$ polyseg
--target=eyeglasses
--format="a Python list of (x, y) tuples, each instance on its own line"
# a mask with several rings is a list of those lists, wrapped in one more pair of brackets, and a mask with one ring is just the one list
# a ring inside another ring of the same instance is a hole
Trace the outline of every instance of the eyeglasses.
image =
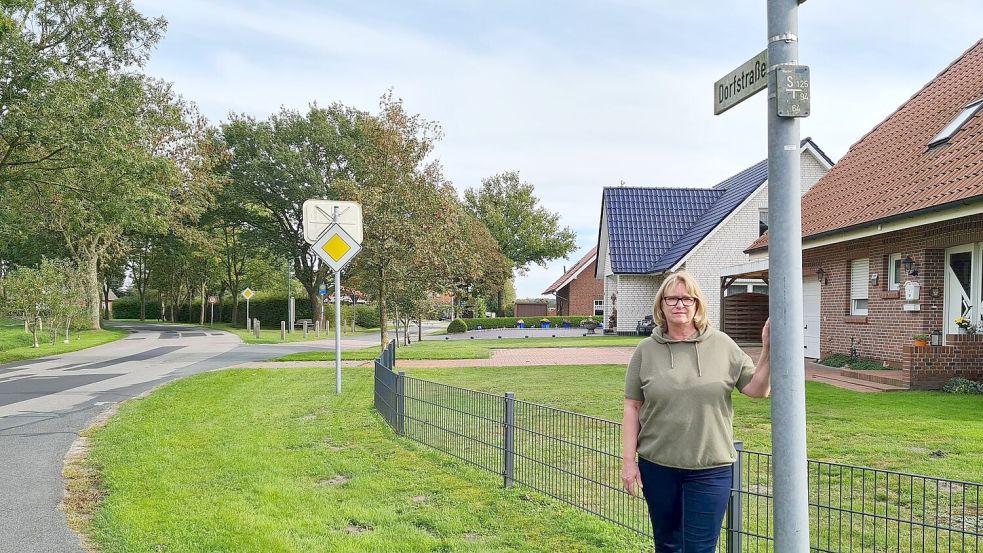
[(698, 300), (694, 297), (690, 297), (686, 296), (682, 297), (670, 296), (666, 296), (662, 299), (667, 306), (675, 306), (681, 302), (683, 306), (690, 307), (694, 305)]

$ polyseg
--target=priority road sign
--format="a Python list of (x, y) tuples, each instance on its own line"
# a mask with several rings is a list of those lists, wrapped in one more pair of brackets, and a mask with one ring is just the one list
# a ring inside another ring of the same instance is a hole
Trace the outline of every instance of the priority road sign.
[(241, 295), (248, 301), (252, 296), (253, 298), (254, 292), (249, 288), (247, 288), (242, 291)]
[(361, 244), (357, 241), (339, 224), (333, 224), (319, 237), (312, 247), (315, 253), (335, 272), (341, 271), (361, 250)]

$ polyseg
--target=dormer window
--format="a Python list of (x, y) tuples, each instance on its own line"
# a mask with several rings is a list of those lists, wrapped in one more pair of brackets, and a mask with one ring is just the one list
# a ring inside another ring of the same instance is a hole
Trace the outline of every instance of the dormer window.
[(929, 144), (930, 148), (947, 142), (952, 136), (958, 132), (963, 125), (983, 106), (983, 97), (969, 104), (947, 125), (935, 136)]

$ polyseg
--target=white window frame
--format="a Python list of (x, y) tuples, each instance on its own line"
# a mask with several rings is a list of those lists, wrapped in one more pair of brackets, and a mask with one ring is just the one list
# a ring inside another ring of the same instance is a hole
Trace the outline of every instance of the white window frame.
[(604, 303), (603, 299), (599, 300), (594, 300), (594, 307), (593, 316), (599, 316), (603, 317), (604, 313)]
[(856, 316), (864, 316), (868, 315), (869, 309), (869, 258), (850, 260), (850, 314)]
[(903, 269), (900, 264), (902, 257), (901, 253), (894, 253), (889, 255), (888, 266), (888, 289), (894, 291), (900, 290), (902, 279), (901, 273)]

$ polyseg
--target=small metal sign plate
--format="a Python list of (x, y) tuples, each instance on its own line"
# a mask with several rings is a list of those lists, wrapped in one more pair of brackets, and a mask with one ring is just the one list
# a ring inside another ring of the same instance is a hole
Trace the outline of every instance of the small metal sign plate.
[(793, 66), (780, 66), (776, 73), (777, 97), (777, 114), (781, 117), (809, 117), (811, 92), (809, 67), (802, 65)]

